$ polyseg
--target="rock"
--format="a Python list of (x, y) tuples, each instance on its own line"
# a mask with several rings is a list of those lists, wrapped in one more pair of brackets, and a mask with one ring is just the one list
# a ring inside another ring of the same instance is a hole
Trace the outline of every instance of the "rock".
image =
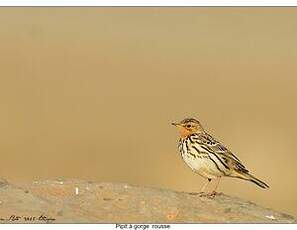
[(296, 223), (296, 219), (290, 215), (275, 211), (271, 209), (261, 207), (249, 201), (245, 201), (241, 199), (223, 194), (218, 195), (212, 199), (207, 197), (200, 197), (199, 195), (156, 188), (152, 188), (115, 183), (95, 183), (77, 180), (59, 180), (55, 181), (36, 181), (31, 184), (25, 184), (19, 187), (7, 183), (0, 187), (0, 223), (137, 223), (242, 223)]

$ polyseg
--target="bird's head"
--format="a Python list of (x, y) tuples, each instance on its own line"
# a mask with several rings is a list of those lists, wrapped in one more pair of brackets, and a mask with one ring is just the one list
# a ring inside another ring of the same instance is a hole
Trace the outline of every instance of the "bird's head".
[(179, 130), (181, 137), (186, 137), (194, 133), (199, 133), (204, 132), (204, 130), (199, 121), (193, 118), (187, 118), (181, 121), (176, 123), (172, 123), (172, 125), (176, 126)]

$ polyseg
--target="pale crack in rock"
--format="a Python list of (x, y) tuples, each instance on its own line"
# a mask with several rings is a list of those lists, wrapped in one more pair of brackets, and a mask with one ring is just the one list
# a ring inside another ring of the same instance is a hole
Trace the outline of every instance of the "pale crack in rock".
[(277, 219), (272, 215), (266, 215), (265, 217), (269, 219), (273, 220)]

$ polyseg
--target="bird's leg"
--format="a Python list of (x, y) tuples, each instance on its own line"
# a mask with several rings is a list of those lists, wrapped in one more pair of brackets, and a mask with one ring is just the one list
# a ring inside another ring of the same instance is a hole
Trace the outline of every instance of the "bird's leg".
[(218, 177), (218, 178), (216, 182), (215, 186), (213, 190), (213, 191), (208, 195), (213, 196), (217, 195), (217, 192), (216, 191), (220, 182), (221, 177)]
[(200, 191), (200, 193), (204, 193), (205, 190), (208, 186), (211, 181), (211, 180), (212, 179), (208, 178), (207, 182), (204, 184)]
[(207, 187), (211, 181), (211, 180), (209, 177), (206, 183), (205, 183), (201, 189), (199, 194), (203, 196), (204, 194), (205, 196), (205, 192), (204, 192)]

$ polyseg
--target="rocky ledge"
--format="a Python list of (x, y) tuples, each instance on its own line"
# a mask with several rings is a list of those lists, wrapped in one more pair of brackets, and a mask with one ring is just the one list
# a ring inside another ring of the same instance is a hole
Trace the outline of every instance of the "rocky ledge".
[(152, 188), (119, 183), (99, 183), (76, 180), (48, 180), (44, 181), (36, 181), (30, 184), (14, 185), (3, 181), (0, 186), (0, 223), (296, 223), (296, 219), (290, 215), (259, 206), (250, 201), (246, 201), (236, 197), (231, 197), (222, 193), (212, 199), (205, 197), (200, 197), (196, 194), (192, 194), (157, 188)]

